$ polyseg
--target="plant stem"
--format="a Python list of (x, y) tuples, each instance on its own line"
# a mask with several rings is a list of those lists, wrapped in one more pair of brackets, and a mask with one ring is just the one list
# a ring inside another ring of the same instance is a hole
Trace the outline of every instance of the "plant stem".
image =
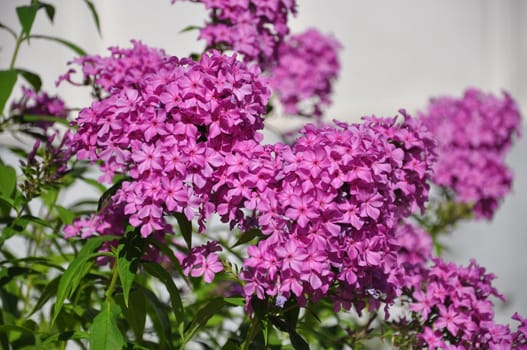
[(22, 42), (23, 42), (23, 39), (24, 35), (22, 30), (17, 38), (13, 55), (10, 62), (9, 69), (10, 70), (12, 70), (14, 67), (19, 50)]
[(113, 293), (118, 276), (118, 271), (117, 266), (118, 264), (117, 257), (115, 257), (115, 261), (112, 270), (112, 278), (110, 284), (106, 293), (106, 297), (105, 302), (109, 302), (110, 299)]
[(256, 334), (258, 326), (259, 320), (259, 319), (255, 314), (253, 318), (251, 321), (251, 325), (248, 331), (247, 336), (243, 345), (243, 346), (242, 350), (248, 350), (249, 346)]

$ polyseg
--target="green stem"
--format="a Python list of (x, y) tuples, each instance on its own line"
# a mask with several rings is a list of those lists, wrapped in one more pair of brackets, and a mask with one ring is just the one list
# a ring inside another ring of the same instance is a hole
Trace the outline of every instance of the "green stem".
[(10, 70), (12, 70), (14, 67), (19, 50), (24, 38), (23, 31), (21, 31), (21, 32), (17, 38), (13, 55), (10, 62), (9, 69)]
[(118, 267), (117, 269), (118, 262), (116, 257), (112, 271), (112, 278), (110, 284), (106, 293), (106, 297), (105, 302), (109, 302), (110, 299), (113, 293), (114, 288), (115, 290), (115, 285), (117, 281), (118, 275)]
[(242, 350), (248, 350), (249, 346), (253, 339), (256, 335), (258, 327), (259, 321), (259, 319), (255, 314), (254, 317), (251, 321), (251, 325), (248, 331), (246, 339), (243, 345), (243, 346)]

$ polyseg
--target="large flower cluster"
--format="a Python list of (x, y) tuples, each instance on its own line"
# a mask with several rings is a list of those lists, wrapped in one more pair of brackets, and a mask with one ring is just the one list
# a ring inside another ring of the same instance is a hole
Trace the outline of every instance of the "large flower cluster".
[(424, 329), (418, 337), (422, 345), (429, 349), (525, 349), (526, 343), (526, 321), (516, 314), (512, 318), (521, 322), (517, 332), (512, 332), (508, 326), (497, 324), (493, 321), (494, 313), (491, 297), (503, 298), (491, 284), (494, 276), (485, 272), (485, 269), (479, 266), (473, 261), (466, 267), (460, 266), (437, 259), (433, 259), (434, 265), (427, 270), (422, 276), (422, 283), (413, 291), (410, 309), (418, 314)]
[(278, 95), (286, 114), (293, 115), (299, 114), (308, 116), (321, 117), (323, 108), (330, 104), (330, 95), (332, 91), (332, 83), (336, 79), (340, 69), (338, 57), (338, 52), (340, 45), (335, 38), (325, 35), (314, 29), (309, 29), (303, 33), (289, 37), (279, 46), (277, 64), (271, 68), (271, 77), (270, 82), (273, 89)]
[(430, 135), (412, 118), (405, 116), (405, 121), (399, 124), (393, 119), (366, 118), (363, 124), (357, 125), (338, 124), (338, 128), (305, 126), (301, 136), (293, 146), (278, 144), (268, 150), (264, 147), (245, 150), (246, 154), (222, 187), (218, 189), (220, 196), (231, 201), (218, 207), (218, 212), (227, 221), (242, 217), (239, 207), (253, 210), (253, 215), (243, 219), (244, 226), (256, 225), (268, 236), (255, 246), (249, 246), (242, 277), (245, 281), (245, 294), (249, 299), (254, 294), (261, 299), (271, 295), (282, 301), (294, 295), (301, 304), (308, 298), (314, 300), (327, 295), (330, 288), (338, 285), (335, 295), (335, 308), (356, 306), (359, 311), (364, 307), (364, 298), (370, 299), (370, 307), (379, 306), (381, 300), (390, 301), (397, 295), (402, 284), (396, 253), (399, 247), (393, 241), (393, 230), (399, 219), (422, 207), (429, 191), (427, 184), (434, 156), (432, 152), (433, 142)]
[(274, 60), (277, 46), (289, 32), (287, 21), (289, 14), (296, 14), (296, 0), (200, 0), (210, 12), (208, 21), (200, 32), (200, 38), (205, 40), (208, 46), (220, 49), (231, 49), (244, 55), (245, 59), (249, 61), (257, 61), (261, 64), (266, 65)]
[(438, 152), (438, 162), (436, 166), (433, 180), (436, 184), (450, 188), (455, 192), (457, 201), (473, 205), (476, 216), (491, 219), (501, 199), (510, 191), (512, 182), (512, 175), (504, 161), (505, 154), (510, 147), (515, 136), (518, 136), (521, 118), (517, 105), (506, 92), (502, 99), (475, 89), (468, 89), (461, 99), (449, 97), (436, 98), (432, 100), (426, 112), (421, 115), (424, 122), (436, 137), (439, 143)]
[[(125, 174), (128, 178), (111, 199), (109, 206), (121, 208), (129, 223), (140, 229), (141, 234), (146, 237), (154, 232), (167, 230), (164, 215), (184, 213), (190, 221), (197, 214), (201, 225), (215, 209), (210, 199), (216, 179), (226, 176), (225, 171), (226, 155), (230, 154), (235, 146), (248, 140), (260, 140), (261, 136), (256, 130), (263, 128), (261, 115), (265, 113), (270, 91), (256, 66), (249, 67), (236, 60), (236, 56), (226, 56), (214, 51), (203, 55), (199, 63), (188, 59), (167, 58), (153, 63), (156, 68), (150, 73), (140, 73), (139, 80), (128, 84), (122, 82), (132, 80), (134, 75), (125, 74), (116, 84), (116, 89), (109, 88), (110, 95), (82, 110), (74, 124), (79, 128), (74, 136), (72, 146), (79, 159), (86, 159), (100, 164), (106, 181), (111, 181), (115, 174)], [(69, 236), (84, 232), (84, 237), (95, 232), (90, 229), (84, 229), (79, 224), (70, 229)], [(107, 220), (103, 217), (94, 217), (91, 222), (102, 224)], [(116, 57), (113, 66), (120, 66), (120, 57)], [(144, 67), (142, 72), (146, 72), (152, 67)]]

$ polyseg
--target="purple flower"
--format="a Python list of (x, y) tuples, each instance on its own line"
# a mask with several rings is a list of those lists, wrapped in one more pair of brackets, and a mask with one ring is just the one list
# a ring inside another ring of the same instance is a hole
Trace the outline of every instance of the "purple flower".
[(256, 61), (265, 67), (273, 62), (278, 46), (289, 32), (287, 21), (290, 14), (296, 14), (296, 0), (200, 0), (209, 12), (209, 19), (200, 31), (199, 38), (206, 40), (208, 48), (225, 49), (231, 49), (243, 55), (246, 61)]
[(434, 135), (438, 142), (438, 161), (436, 165), (433, 180), (435, 184), (449, 188), (455, 193), (456, 200), (473, 206), (473, 211), (477, 218), (491, 219), (499, 204), (510, 191), (512, 184), (512, 174), (505, 163), (505, 155), (510, 148), (514, 139), (520, 135), (520, 128), (521, 118), (517, 105), (510, 95), (504, 92), (502, 99), (493, 95), (484, 93), (476, 89), (468, 89), (461, 98), (444, 97), (432, 99), (427, 111), (421, 114), (421, 118), (426, 125)]
[(341, 46), (335, 38), (321, 34), (315, 29), (309, 29), (303, 33), (290, 36), (279, 46), (277, 63), (271, 67), (271, 78), (270, 82), (273, 89), (277, 94), (286, 114), (293, 115), (313, 116), (318, 119), (322, 116), (323, 108), (329, 105), (332, 86), (338, 75), (340, 68), (338, 57), (338, 51)]
[(496, 324), (493, 320), (494, 315), (492, 297), (503, 298), (491, 284), (494, 277), (473, 261), (466, 267), (444, 262), (440, 259), (435, 258), (431, 267), (422, 267), (420, 282), (410, 289), (411, 302), (409, 308), (424, 327), (423, 332), (417, 335), (423, 345), (433, 348), (438, 347), (451, 349), (466, 348), (489, 349), (512, 349), (521, 348), (521, 344), (525, 344), (525, 338), (521, 338), (522, 324), (516, 333), (512, 333), (508, 326)]
[[(68, 111), (63, 100), (57, 96), (51, 96), (42, 91), (36, 91), (30, 88), (22, 87), (22, 95), (21, 99), (12, 103), (10, 109), (10, 114), (21, 117), (25, 115), (42, 116), (48, 116), (61, 118), (65, 119), (68, 115)], [(30, 122), (30, 125), (43, 129), (44, 131), (53, 125), (53, 121), (40, 120)]]
[(215, 274), (223, 270), (223, 265), (215, 252), (222, 251), (217, 242), (208, 242), (207, 244), (192, 248), (191, 252), (183, 259), (182, 264), (185, 273), (194, 277), (199, 277), (203, 276), (205, 282), (210, 283), (213, 281)]

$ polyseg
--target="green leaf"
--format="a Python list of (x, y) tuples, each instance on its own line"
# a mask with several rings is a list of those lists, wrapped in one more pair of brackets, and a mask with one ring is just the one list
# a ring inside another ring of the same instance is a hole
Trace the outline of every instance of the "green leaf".
[(287, 322), (275, 316), (269, 316), (269, 319), (273, 325), (274, 325), (280, 330), (288, 333), (291, 341), (291, 343), (295, 350), (310, 350), (309, 344), (297, 333), (295, 329), (290, 326)]
[(169, 258), (171, 264), (172, 264), (171, 268), (173, 268), (185, 282), (189, 286), (191, 286), (191, 283), (186, 275), (184, 274), (178, 259), (175, 257), (174, 250), (170, 248), (170, 246), (164, 242), (155, 239), (150, 236), (147, 240), (148, 244), (152, 245), (157, 249), (161, 251), (165, 256)]
[(291, 342), (295, 350), (310, 350), (309, 344), (296, 332), (290, 332), (289, 334)]
[(176, 286), (169, 272), (162, 267), (158, 264), (153, 262), (144, 262), (142, 265), (149, 274), (159, 279), (165, 285), (170, 296), (171, 302), (178, 326), (184, 323), (184, 311), (179, 291)]
[(25, 122), (30, 122), (47, 121), (55, 123), (58, 123), (67, 126), (69, 126), (69, 121), (66, 119), (62, 117), (53, 116), (49, 115), (29, 115), (27, 114), (22, 116), (22, 120)]
[[(9, 219), (10, 210), (12, 209), (16, 209), (14, 202), (11, 198), (8, 198), (1, 194), (0, 195), (0, 218), (5, 218)], [(1, 247), (2, 243), (0, 243)], [(1, 239), (0, 241), (3, 242)]]
[(66, 331), (52, 335), (45, 339), (40, 345), (37, 349), (46, 350), (50, 349), (50, 344), (56, 342), (60, 342), (58, 341), (64, 342), (68, 340), (74, 340), (89, 339), (89, 333), (78, 331), (70, 330)]
[[(15, 235), (24, 233), (28, 233), (25, 230), (30, 221), (26, 218), (25, 217), (21, 217), (16, 219), (11, 223), (11, 224), (3, 229), (2, 234), (0, 238), (0, 246), (8, 239)], [(16, 205), (13, 205), (14, 210), (18, 210), (17, 209)], [(2, 197), (0, 195), (0, 202), (2, 201)]]
[(17, 258), (11, 257), (7, 260), (0, 262), (0, 265), (9, 264), (19, 264), (36, 265), (48, 267), (56, 269), (62, 272), (65, 270), (63, 267), (53, 262), (52, 257), (38, 257), (28, 256), (30, 257)]
[(45, 288), (41, 294), (36, 304), (33, 309), (28, 316), (28, 317), (32, 315), (37, 311), (41, 309), (46, 303), (48, 301), (54, 296), (57, 294), (58, 287), (60, 279), (60, 276), (56, 276), (51, 282), (47, 284)]
[(183, 236), (189, 250), (191, 249), (192, 245), (192, 224), (184, 214), (180, 213), (175, 213), (174, 215), (176, 218), (181, 231), (182, 236)]
[(38, 274), (38, 271), (34, 270), (30, 268), (18, 266), (14, 266), (0, 270), (0, 287), (1, 287), (8, 283), (15, 278), (19, 276), (26, 276), (30, 274)]
[(100, 26), (100, 22), (97, 10), (96, 10), (95, 6), (92, 1), (88, 0), (84, 0), (84, 1), (88, 7), (91, 13), (96, 26), (98, 32), (101, 37), (102, 35)]
[(161, 344), (166, 344), (169, 349), (172, 349), (171, 340), (171, 330), (169, 318), (167, 312), (167, 310), (154, 293), (147, 289), (141, 288), (146, 298), (147, 304), (146, 304), (148, 313), (155, 329), (158, 337)]
[(264, 236), (260, 229), (253, 228), (244, 232), (237, 241), (231, 248), (233, 248), (250, 241), (257, 237), (262, 237)]
[(242, 306), (242, 308), (245, 304), (245, 298), (241, 297), (226, 297), (225, 296), (224, 301), (232, 305), (238, 306)]
[[(9, 348), (9, 341), (7, 335), (3, 333), (0, 333), (0, 348), (4, 350), (10, 349)], [(2, 311), (0, 311), (0, 326), (4, 325), (4, 312)], [(1, 290), (0, 293), (1, 295)]]
[(14, 70), (2, 70), (0, 73), (0, 114), (2, 114), (6, 103), (11, 94), (12, 91), (17, 79), (17, 72)]
[(88, 264), (89, 260), (93, 258), (93, 252), (104, 242), (116, 239), (116, 236), (101, 236), (99, 237), (95, 237), (88, 239), (83, 247), (79, 252), (77, 256), (69, 265), (60, 280), (57, 292), (57, 298), (53, 310), (52, 324), (54, 323), (65, 302), (66, 298), (69, 298), (76, 290), (81, 280), (91, 267), (91, 264)]
[(16, 40), (17, 37), (16, 33), (13, 29), (6, 25), (2, 23), (0, 23), (0, 29), (3, 29), (10, 33)]
[(284, 315), (287, 323), (292, 330), (296, 329), (300, 310), (300, 308), (293, 299), (289, 299), (289, 302), (285, 304), (286, 311)]
[(12, 198), (16, 188), (16, 172), (13, 167), (0, 164), (0, 194), (1, 194), (9, 198)]
[(75, 219), (75, 213), (68, 209), (58, 205), (55, 205), (55, 208), (59, 217), (63, 224), (68, 225), (68, 224), (72, 224), (74, 219)]
[(117, 182), (104, 192), (101, 196), (98, 202), (97, 212), (98, 211), (100, 211), (106, 204), (107, 206), (107, 201), (111, 199), (111, 198), (121, 187), (123, 182), (128, 180), (128, 178), (124, 178)]
[(127, 254), (128, 250), (126, 244), (120, 244), (118, 248), (117, 255), (117, 267), (120, 280), (123, 291), (124, 301), (127, 308), (128, 306), (128, 301), (131, 288), (134, 281), (135, 277), (136, 266), (139, 261), (139, 257)]
[(89, 338), (90, 349), (121, 350), (126, 344), (125, 340), (118, 326), (117, 321), (121, 311), (119, 306), (112, 302), (106, 302), (103, 307), (100, 313), (94, 318)]
[(39, 8), (38, 5), (33, 4), (28, 6), (21, 6), (16, 8), (18, 18), (26, 37), (29, 37), (35, 18), (37, 12)]
[(33, 331), (30, 329), (25, 328), (20, 326), (14, 325), (0, 325), (0, 333), (8, 333), (15, 332), (24, 333), (33, 334)]
[(17, 73), (23, 77), (36, 91), (39, 91), (42, 85), (42, 82), (39, 76), (40, 75), (38, 75), (34, 73), (23, 69), (18, 68), (16, 69), (15, 69)]
[(128, 323), (132, 329), (135, 335), (137, 340), (141, 341), (143, 337), (146, 321), (146, 298), (144, 293), (141, 288), (134, 288), (131, 292), (129, 298), (131, 307), (126, 307), (123, 309), (126, 319)]
[(192, 322), (189, 326), (185, 331), (183, 342), (184, 345), (189, 342), (199, 330), (205, 326), (211, 317), (218, 313), (226, 304), (223, 298), (215, 298), (210, 301), (202, 308), (198, 312), (196, 316)]
[(64, 39), (45, 35), (31, 35), (30, 38), (41, 39), (43, 39), (57, 42), (67, 47), (73, 51), (79, 56), (83, 56), (87, 55), (86, 51), (69, 41)]
[(59, 193), (59, 189), (55, 187), (48, 187), (44, 188), (41, 194), (41, 198), (43, 202), (48, 208), (52, 208), (55, 204), (58, 198)]
[(201, 29), (201, 27), (193, 25), (190, 25), (188, 26), (183, 29), (179, 31), (179, 33), (183, 33), (195, 30), (197, 30)]
[(37, 217), (30, 215), (25, 215), (19, 218), (21, 219), (18, 220), (26, 220), (29, 222), (40, 225), (45, 227), (52, 228), (52, 225), (47, 221)]
[(39, 9), (42, 8), (44, 8), (46, 12), (47, 16), (51, 23), (53, 23), (55, 15), (55, 8), (53, 5), (39, 1), (38, 3), (39, 7)]

